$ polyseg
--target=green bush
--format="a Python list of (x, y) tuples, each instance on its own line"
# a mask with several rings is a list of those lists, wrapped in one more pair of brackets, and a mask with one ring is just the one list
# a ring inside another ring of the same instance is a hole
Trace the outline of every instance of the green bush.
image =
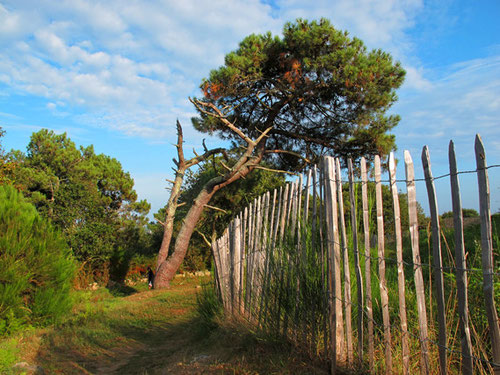
[(57, 322), (71, 307), (70, 289), (75, 269), (75, 264), (69, 248), (61, 234), (54, 229), (50, 223), (40, 217), (34, 206), (27, 202), (22, 195), (9, 185), (0, 186), (0, 335), (8, 334), (21, 328), (26, 325), (36, 325)]
[(208, 284), (203, 284), (201, 292), (197, 294), (196, 298), (197, 302), (197, 308), (196, 310), (201, 322), (201, 327), (203, 331), (208, 332), (214, 329), (218, 326), (217, 320), (222, 317), (223, 313), (223, 307), (222, 302), (216, 292), (215, 286), (213, 282), (206, 283)]

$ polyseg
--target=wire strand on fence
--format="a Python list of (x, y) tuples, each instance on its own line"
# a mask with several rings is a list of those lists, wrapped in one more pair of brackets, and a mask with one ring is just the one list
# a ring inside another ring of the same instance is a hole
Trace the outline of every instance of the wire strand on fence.
[[(405, 261), (404, 259), (400, 262), (396, 259), (388, 257), (382, 257), (367, 255), (362, 251), (358, 252), (366, 259), (377, 261), (383, 260), (396, 265), (402, 264), (407, 267), (425, 267), (429, 269), (444, 271), (461, 271), (471, 273), (481, 273), (485, 276), (492, 276), (496, 277), (500, 276), (500, 272), (489, 272), (483, 273), (482, 269), (478, 268), (470, 268), (450, 267), (446, 266), (438, 267), (432, 264), (423, 262), (419, 263)], [(270, 240), (272, 232), (264, 242), (260, 243), (261, 239), (254, 240), (253, 251), (249, 251), (241, 250), (246, 253), (245, 257), (234, 263), (232, 267), (242, 266), (252, 255), (261, 254), (267, 255), (277, 247), (284, 245), (280, 239), (277, 244)], [(309, 195), (312, 188), (315, 193), (318, 186), (321, 186), (327, 182), (340, 182), (335, 178), (330, 178), (324, 175), (312, 183), (308, 183), (307, 188), (301, 187), (285, 198), (283, 198), (283, 202), (290, 202), (299, 198), (303, 191), (307, 191)], [(343, 305), (358, 306), (358, 304), (355, 300), (347, 301), (341, 296), (335, 295), (333, 291), (329, 291), (325, 286), (318, 293), (324, 295), (328, 301), (340, 301)], [(486, 169), (499, 168), (500, 164), (495, 164), (481, 169), (461, 171), (453, 174), (449, 173), (431, 178), (432, 181), (437, 180), (454, 175), (471, 174)], [(448, 346), (442, 345), (428, 337), (423, 340), (429, 342), (437, 347), (444, 348), (449, 352), (454, 354), (463, 355), (460, 351)], [(476, 361), (495, 367), (500, 365), (500, 364), (473, 355), (469, 357)], [(376, 326), (384, 328), (385, 326), (374, 319), (369, 317), (365, 308), (361, 308), (361, 313)], [(341, 242), (334, 241), (324, 237), (321, 242), (341, 246)], [(319, 200), (311, 204), (322, 206), (324, 202), (324, 198), (320, 193)], [(365, 181), (357, 180), (353, 183), (360, 184), (375, 184), (375, 181)], [(226, 277), (218, 273), (221, 282), (233, 277), (229, 273)], [(398, 332), (403, 332), (401, 326), (388, 324), (390, 328), (397, 328)], [(264, 213), (264, 204), (259, 210), (255, 210), (254, 215), (260, 214)], [(408, 330), (407, 333), (420, 341), (421, 337)], [(410, 180), (416, 182), (427, 181), (430, 179), (422, 178)], [(246, 226), (242, 232), (243, 237), (248, 235)], [(395, 182), (408, 182), (408, 180), (395, 180)], [(392, 183), (388, 180), (382, 180), (383, 183)], [(269, 204), (276, 204), (274, 198)], [(307, 227), (301, 225), (301, 229)], [(326, 279), (321, 282), (326, 282)]]

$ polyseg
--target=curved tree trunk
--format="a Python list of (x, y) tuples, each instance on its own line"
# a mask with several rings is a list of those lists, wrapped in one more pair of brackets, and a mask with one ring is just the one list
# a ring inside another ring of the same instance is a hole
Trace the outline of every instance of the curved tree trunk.
[(163, 236), (157, 260), (156, 270), (157, 274), (161, 265), (165, 260), (168, 256), (170, 244), (172, 238), (175, 213), (178, 206), (177, 202), (179, 197), (184, 175), (184, 171), (178, 171), (172, 188), (171, 195), (166, 207), (166, 216), (164, 224), (163, 222), (164, 230)]
[(179, 121), (176, 122), (178, 138), (177, 142), (178, 160), (173, 160), (177, 167), (175, 171), (175, 181), (169, 181), (173, 183), (169, 200), (166, 207), (166, 213), (165, 222), (161, 223), (164, 228), (163, 236), (157, 260), (156, 272), (157, 277), (161, 266), (168, 257), (169, 250), (172, 237), (174, 220), (176, 211), (179, 205), (178, 202), (185, 173), (189, 168), (204, 161), (211, 156), (220, 153), (226, 155), (226, 151), (222, 148), (207, 150), (205, 146), (205, 153), (202, 155), (197, 155), (189, 160), (185, 160), (183, 149), (183, 134), (181, 125)]
[(192, 234), (205, 206), (216, 192), (212, 190), (211, 194), (204, 188), (197, 197), (188, 213), (180, 230), (177, 236), (175, 244), (175, 249), (172, 255), (168, 259), (164, 259), (158, 266), (154, 284), (155, 288), (162, 288), (169, 287), (170, 282), (173, 278), (180, 265), (184, 259), (189, 243)]
[(213, 195), (220, 189), (245, 176), (253, 170), (261, 161), (263, 154), (263, 147), (257, 156), (251, 158), (247, 157), (252, 153), (253, 146), (240, 159), (232, 169), (226, 175), (216, 177), (206, 183), (204, 187), (198, 195), (186, 216), (176, 239), (174, 250), (171, 256), (162, 262), (158, 267), (154, 283), (154, 288), (166, 288), (170, 286), (170, 282), (174, 277), (187, 252), (190, 240), (200, 217), (206, 204), (208, 204)]

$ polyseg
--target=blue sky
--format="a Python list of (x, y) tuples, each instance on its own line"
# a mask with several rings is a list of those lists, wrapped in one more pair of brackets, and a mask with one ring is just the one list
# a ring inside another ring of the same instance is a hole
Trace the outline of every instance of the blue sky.
[[(4, 148), (25, 150), (32, 132), (45, 128), (66, 133), (78, 145), (94, 144), (96, 152), (116, 157), (134, 178), (139, 197), (152, 203), (154, 212), (167, 202), (168, 196), (165, 179), (172, 177), (176, 118), (184, 125), (185, 149), (200, 148), (203, 136), (192, 130), (189, 119), (195, 112), (187, 97), (199, 95), (199, 82), (213, 69), (221, 65), (225, 54), (237, 48), (238, 42), (248, 34), (270, 31), (279, 35), (284, 23), (299, 17), (308, 19), (329, 18), (334, 26), (362, 39), (369, 48), (380, 48), (391, 53), (407, 70), (407, 78), (391, 111), (403, 117), (395, 132), (398, 149), (395, 156), (402, 161), (405, 148), (411, 151), (416, 167), (417, 178), (422, 176), (420, 156), (423, 145), (429, 145), (434, 175), (447, 174), (448, 141), (453, 138), (457, 152), (459, 170), (475, 169), (473, 149), (475, 133), (480, 133), (486, 146), (488, 164), (500, 164), (500, 7), (500, 2), (495, 0), (438, 0), (432, 1), (410, 0), (278, 0), (274, 1), (242, 0), (124, 1), (50, 0), (0, 0), (0, 124), (7, 133), (3, 141)], [(474, 175), (462, 175), (463, 206), (477, 208), (477, 184)], [(493, 212), (500, 211), (500, 167), (490, 170)], [(440, 211), (451, 210), (448, 179), (437, 182)], [(416, 188), (423, 207), (427, 207), (424, 183), (419, 183)], [(206, 140), (210, 147), (220, 142), (215, 138)], [(397, 174), (404, 178), (404, 169), (401, 165)]]

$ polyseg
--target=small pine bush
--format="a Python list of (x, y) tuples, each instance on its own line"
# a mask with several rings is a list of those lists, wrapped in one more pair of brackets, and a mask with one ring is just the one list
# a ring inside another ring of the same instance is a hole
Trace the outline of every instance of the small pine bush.
[(21, 193), (9, 185), (1, 185), (0, 190), (0, 336), (9, 334), (27, 325), (40, 325), (57, 322), (72, 306), (70, 295), (70, 291), (75, 269), (75, 264), (69, 248), (62, 235), (48, 222), (40, 217), (34, 206), (25, 200)]

